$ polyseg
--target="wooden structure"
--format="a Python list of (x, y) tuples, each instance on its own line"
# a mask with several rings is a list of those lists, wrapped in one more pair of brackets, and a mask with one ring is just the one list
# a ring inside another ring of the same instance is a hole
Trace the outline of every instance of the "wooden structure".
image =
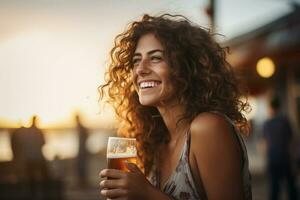
[[(251, 95), (255, 97), (263, 94), (270, 90), (278, 94), (282, 98), (284, 109), (292, 120), (295, 126), (299, 131), (300, 123), (300, 8), (298, 4), (293, 4), (293, 10), (289, 13), (259, 28), (225, 42), (223, 45), (230, 47), (230, 52), (228, 55), (228, 60), (239, 74), (242, 76), (249, 89)], [(276, 68), (275, 74), (269, 78), (261, 78), (256, 71), (256, 65), (258, 60), (263, 57), (268, 57), (272, 59), (275, 64)]]

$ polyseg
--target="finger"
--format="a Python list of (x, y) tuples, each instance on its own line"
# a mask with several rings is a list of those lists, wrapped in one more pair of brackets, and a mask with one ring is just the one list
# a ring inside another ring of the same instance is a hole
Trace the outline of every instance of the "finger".
[(120, 170), (112, 169), (106, 169), (102, 170), (99, 174), (99, 176), (103, 178), (104, 177), (112, 178), (116, 179), (120, 179), (120, 178), (124, 177), (124, 173), (126, 173)]
[(141, 173), (143, 173), (141, 171), (136, 164), (132, 163), (126, 162), (126, 165), (130, 172)]
[(101, 192), (100, 192), (102, 196), (115, 199), (116, 198), (121, 197), (125, 195), (127, 195), (127, 191), (123, 189), (113, 189), (109, 190), (101, 190)]
[(121, 188), (123, 186), (122, 183), (123, 182), (119, 180), (121, 179), (116, 179), (114, 180), (104, 180), (99, 183), (101, 184), (99, 184), (101, 189), (106, 189)]

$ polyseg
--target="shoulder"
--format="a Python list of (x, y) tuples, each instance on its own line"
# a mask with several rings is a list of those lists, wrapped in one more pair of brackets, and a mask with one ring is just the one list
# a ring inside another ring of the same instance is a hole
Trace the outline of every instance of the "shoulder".
[(206, 113), (208, 112), (200, 114), (192, 121), (190, 131), (191, 129), (191, 148), (193, 153), (197, 155), (201, 155), (201, 154), (210, 152), (212, 154), (217, 154), (219, 157), (227, 153), (229, 155), (239, 157), (240, 151), (240, 146), (237, 138), (234, 132), (234, 128), (227, 118), (221, 114), (213, 113)]
[(190, 129), (191, 130), (191, 134), (196, 137), (204, 137), (202, 136), (209, 137), (224, 137), (228, 136), (228, 134), (232, 135), (233, 130), (233, 126), (232, 125), (222, 114), (212, 113), (205, 112), (200, 114), (192, 121)]
[(191, 149), (190, 153), (192, 160), (197, 166), (193, 168), (197, 170), (200, 178), (204, 186), (208, 199), (243, 199), (243, 190), (242, 163), (242, 157), (240, 146), (232, 125), (228, 119), (221, 114), (213, 113), (201, 113), (191, 122)]

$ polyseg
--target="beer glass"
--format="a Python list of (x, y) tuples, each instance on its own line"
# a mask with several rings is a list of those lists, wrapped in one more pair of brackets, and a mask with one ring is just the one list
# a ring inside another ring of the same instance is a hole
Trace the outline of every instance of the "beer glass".
[(136, 164), (137, 159), (136, 140), (135, 138), (131, 138), (113, 137), (109, 137), (107, 147), (107, 158), (108, 168), (113, 169), (117, 169), (125, 171), (128, 171), (125, 162), (128, 162)]

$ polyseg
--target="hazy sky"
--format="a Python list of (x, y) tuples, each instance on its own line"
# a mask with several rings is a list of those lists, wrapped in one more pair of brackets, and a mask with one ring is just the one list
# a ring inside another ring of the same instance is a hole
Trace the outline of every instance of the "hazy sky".
[[(25, 122), (33, 113), (41, 116), (41, 124), (45, 126), (58, 123), (69, 124), (73, 111), (80, 110), (84, 114), (85, 120), (89, 125), (98, 125), (105, 120), (111, 121), (113, 115), (106, 112), (99, 114), (97, 86), (102, 82), (109, 50), (112, 46), (114, 37), (125, 29), (126, 25), (133, 20), (139, 19), (143, 13), (158, 14), (168, 12), (174, 14), (183, 14), (200, 25), (207, 26), (209, 22), (203, 9), (207, 4), (207, 0), (88, 0), (9, 0), (5, 1), (0, 0), (0, 89), (1, 93), (0, 104), (0, 126), (7, 122), (15, 123), (21, 121)], [(288, 1), (272, 0), (216, 0), (217, 6), (217, 31), (223, 34), (227, 39), (266, 23), (290, 11)]]

